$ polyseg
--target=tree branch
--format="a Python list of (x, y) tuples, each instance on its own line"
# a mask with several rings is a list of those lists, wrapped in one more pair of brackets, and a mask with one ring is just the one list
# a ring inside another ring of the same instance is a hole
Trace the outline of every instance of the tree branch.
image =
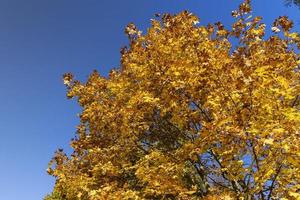
[(276, 173), (273, 179), (270, 188), (269, 186), (270, 191), (268, 196), (267, 199), (268, 200), (270, 200), (272, 195), (273, 189), (274, 189), (276, 180), (281, 170), (282, 166), (281, 164), (276, 171)]

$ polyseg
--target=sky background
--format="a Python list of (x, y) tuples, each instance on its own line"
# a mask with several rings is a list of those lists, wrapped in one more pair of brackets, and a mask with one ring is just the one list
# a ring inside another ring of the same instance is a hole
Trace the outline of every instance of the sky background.
[[(65, 88), (62, 82), (62, 75), (67, 72), (72, 72), (77, 79), (84, 81), (95, 68), (106, 76), (110, 69), (119, 65), (120, 55), (120, 48), (127, 44), (127, 39), (124, 33), (124, 28), (128, 23), (133, 22), (142, 30), (146, 30), (155, 13), (177, 13), (183, 10), (188, 10), (199, 16), (202, 25), (212, 22), (221, 21), (228, 27), (232, 21), (231, 11), (237, 7), (240, 0), (143, 0), (25, 0), (0, 0), (0, 136), (1, 140), (0, 149), (0, 200), (40, 200), (51, 191), (55, 180), (46, 173), (47, 165), (57, 147), (70, 152), (69, 144), (70, 140), (74, 136), (78, 122), (77, 114), (80, 110), (75, 101), (66, 99)], [(294, 7), (284, 7), (284, 0), (253, 0), (254, 15), (262, 15), (269, 31), (273, 20), (280, 15), (287, 15), (296, 22), (295, 30), (299, 31), (300, 17), (300, 10)]]

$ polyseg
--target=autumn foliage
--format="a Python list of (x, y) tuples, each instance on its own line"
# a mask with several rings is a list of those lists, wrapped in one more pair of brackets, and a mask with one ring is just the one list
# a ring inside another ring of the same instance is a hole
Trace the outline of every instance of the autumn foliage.
[(78, 99), (82, 111), (76, 137), (70, 143), (75, 152), (69, 157), (61, 150), (57, 150), (47, 172), (56, 178), (56, 182), (53, 193), (45, 198), (49, 200), (156, 199), (240, 199), (248, 200), (257, 199), (263, 200), (280, 199), (292, 200), (300, 198), (300, 96), (299, 48), (300, 40), (299, 34), (291, 31), (293, 24), (286, 16), (279, 17), (268, 30), (273, 32), (269, 37), (265, 37), (266, 25), (261, 22), (261, 17), (252, 17), (250, 3), (246, 0), (237, 10), (232, 12), (235, 21), (231, 29), (226, 29), (220, 22), (199, 27), (197, 16), (185, 11), (175, 15), (165, 14), (152, 20), (152, 25), (144, 35), (132, 23), (125, 29), (130, 41), (129, 47), (122, 49), (121, 67), (110, 72), (109, 77), (105, 77), (93, 72), (85, 84), (75, 80), (71, 74), (66, 74), (63, 79), (68, 89), (67, 97)]

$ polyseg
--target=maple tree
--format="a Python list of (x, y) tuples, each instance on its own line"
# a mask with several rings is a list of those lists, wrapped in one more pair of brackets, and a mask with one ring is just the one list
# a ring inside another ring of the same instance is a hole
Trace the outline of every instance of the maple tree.
[(266, 39), (265, 34), (266, 25), (261, 22), (261, 17), (251, 17), (250, 0), (245, 0), (232, 15), (235, 19), (231, 29), (226, 29), (220, 22), (199, 27), (198, 17), (186, 11), (175, 15), (165, 14), (152, 20), (152, 25), (144, 35), (132, 23), (125, 29), (130, 41), (130, 46), (122, 50), (121, 67), (110, 72), (109, 77), (102, 76), (96, 71), (92, 73), (85, 84), (75, 80), (71, 74), (64, 74), (64, 81), (67, 86), (69, 98), (77, 98), (82, 110), (76, 137), (70, 142), (74, 152), (69, 157), (61, 150), (57, 150), (47, 172), (56, 178), (56, 182), (53, 193), (46, 197), (47, 200), (56, 200), (137, 199), (259, 199), (263, 200), (278, 199), (300, 199), (300, 147), (299, 143), (300, 129), (300, 91), (299, 56), (300, 38), (298, 33), (291, 31), (293, 24), (285, 15), (276, 19), (272, 28), (273, 34)]

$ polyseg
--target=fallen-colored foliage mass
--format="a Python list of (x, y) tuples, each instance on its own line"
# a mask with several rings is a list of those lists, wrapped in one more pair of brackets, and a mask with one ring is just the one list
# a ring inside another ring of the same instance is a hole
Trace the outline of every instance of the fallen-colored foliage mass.
[(265, 38), (266, 25), (261, 22), (261, 17), (251, 17), (250, 1), (244, 1), (237, 10), (232, 12), (235, 21), (231, 29), (226, 29), (220, 22), (199, 27), (199, 19), (194, 15), (186, 11), (175, 15), (165, 14), (152, 20), (152, 25), (144, 35), (131, 23), (126, 29), (130, 43), (129, 47), (122, 49), (121, 67), (111, 71), (108, 77), (103, 77), (96, 72), (92, 73), (85, 84), (75, 80), (71, 74), (66, 74), (63, 79), (68, 89), (68, 98), (77, 98), (82, 110), (77, 135), (72, 141), (73, 154), (69, 157), (61, 150), (57, 150), (47, 172), (56, 178), (56, 182), (53, 193), (45, 198), (49, 200), (154, 199), (258, 199), (262, 200), (279, 199), (295, 200), (300, 198), (300, 104), (299, 44), (300, 40), (299, 34), (291, 31), (293, 24), (286, 16), (279, 17), (273, 24), (271, 37)]

